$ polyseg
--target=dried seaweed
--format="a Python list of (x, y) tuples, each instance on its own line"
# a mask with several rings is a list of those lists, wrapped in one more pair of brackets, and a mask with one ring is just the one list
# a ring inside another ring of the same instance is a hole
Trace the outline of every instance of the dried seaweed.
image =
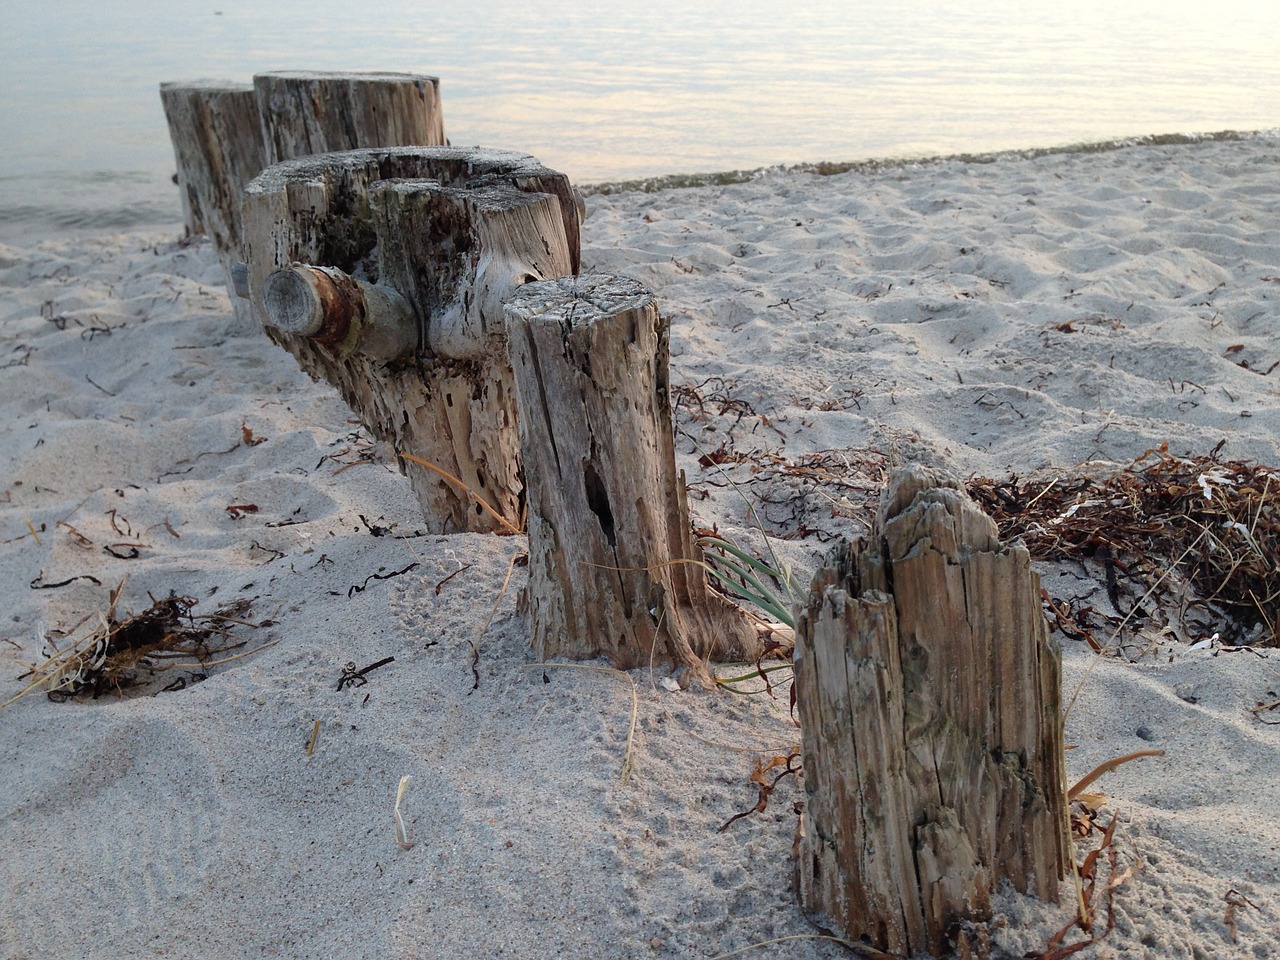
[(748, 490), (763, 533), (775, 539), (792, 540), (812, 537), (824, 543), (848, 534), (850, 523), (869, 530), (888, 467), (888, 457), (874, 450), (822, 450), (792, 458), (758, 448), (744, 452), (733, 450), (731, 437), (718, 448), (699, 455), (698, 465), (713, 475), (689, 484), (690, 495), (706, 497), (705, 487), (733, 487), (741, 491)]
[[(237, 625), (253, 628), (270, 623), (256, 624), (243, 619), (249, 605), (245, 602), (208, 615), (193, 615), (196, 599), (175, 594), (159, 599), (149, 595), (151, 606), (137, 615), (117, 613), (124, 580), (110, 594), (107, 610), (87, 617), (65, 635), (41, 630), (42, 660), (19, 678), (31, 680), (19, 694), (0, 706), (6, 705), (41, 687), (51, 699), (61, 701), (82, 696), (96, 699), (108, 691), (123, 696), (126, 690), (155, 693), (158, 685), (152, 682), (167, 670), (188, 669), (191, 682), (205, 679), (209, 668), (230, 658), (223, 656), (247, 644), (230, 636), (230, 626)], [(173, 683), (164, 689), (180, 689)]]
[[(753, 524), (770, 536), (783, 539), (814, 538), (824, 543), (850, 533), (850, 523), (870, 528), (889, 459), (887, 455), (873, 449), (856, 448), (819, 450), (793, 457), (784, 456), (776, 440), (790, 440), (778, 425), (787, 421), (781, 414), (775, 420), (759, 411), (743, 398), (737, 380), (713, 376), (699, 383), (672, 384), (671, 391), (676, 433), (690, 443), (699, 467), (709, 476), (689, 483), (689, 496), (707, 500), (710, 487), (750, 488), (750, 497), (763, 523)], [(802, 409), (826, 411), (856, 409), (863, 391), (852, 389), (839, 397), (794, 399)]]
[(1238, 929), (1236, 921), (1236, 915), (1239, 910), (1248, 908), (1257, 910), (1257, 906), (1245, 896), (1234, 889), (1230, 889), (1224, 896), (1225, 907), (1223, 922), (1229, 931), (1232, 944), (1238, 943)]
[(674, 416), (677, 422), (688, 420), (706, 422), (712, 417), (726, 417), (732, 414), (734, 419), (725, 432), (730, 433), (746, 418), (754, 419), (766, 426), (773, 426), (768, 418), (756, 411), (749, 402), (733, 395), (738, 387), (738, 381), (717, 376), (713, 376), (697, 384), (672, 384), (670, 389)]
[[(1099, 838), (1098, 845), (1087, 852), (1081, 863), (1072, 862), (1074, 883), (1076, 887), (1075, 913), (1072, 920), (1052, 935), (1043, 951), (1034, 951), (1023, 954), (1025, 960), (1062, 960), (1100, 942), (1114, 930), (1116, 923), (1115, 892), (1135, 874), (1135, 867), (1120, 868), (1115, 836), (1118, 820), (1114, 815), (1105, 826), (1099, 823), (1100, 812), (1106, 798), (1099, 794), (1082, 794), (1073, 801), (1070, 812), (1073, 839), (1084, 845), (1096, 834)], [(1086, 938), (1069, 943), (1063, 942), (1073, 929), (1081, 930)]]
[[(756, 804), (751, 808), (734, 815), (718, 828), (717, 832), (724, 832), (737, 821), (753, 814), (765, 812), (769, 800), (775, 788), (784, 778), (798, 774), (801, 769), (800, 747), (796, 745), (786, 756), (776, 755), (765, 761), (757, 758), (749, 780), (757, 785), (758, 795)], [(781, 771), (772, 777), (768, 776), (769, 772), (780, 767)]]
[(389, 573), (384, 573), (386, 567), (380, 567), (378, 572), (367, 576), (362, 584), (354, 584), (350, 586), (347, 595), (349, 599), (358, 593), (362, 593), (368, 588), (370, 581), (379, 580), (388, 580), (402, 575), (409, 572), (418, 567), (418, 562), (412, 562), (403, 568)]
[(340, 693), (346, 686), (358, 687), (366, 685), (368, 681), (366, 675), (371, 672), (395, 661), (395, 656), (389, 656), (381, 659), (361, 669), (357, 669), (354, 661), (349, 661), (344, 667), (336, 688)]
[[(1280, 470), (1250, 462), (1217, 459), (1217, 450), (1207, 456), (1173, 456), (1164, 445), (1104, 478), (1082, 475), (1023, 481), (971, 480), (968, 491), (996, 521), (1004, 538), (1021, 538), (1035, 560), (1078, 560), (1105, 581), (1115, 612), (1139, 624), (1158, 620), (1156, 611), (1143, 606), (1141, 598), (1151, 598), (1162, 611), (1171, 612), (1170, 628), (1185, 639), (1201, 628), (1196, 619), (1213, 624), (1223, 643), (1280, 646)], [(1084, 633), (1071, 600), (1053, 600), (1049, 612), (1068, 633)], [(1138, 599), (1124, 597), (1124, 584), (1131, 584)]]

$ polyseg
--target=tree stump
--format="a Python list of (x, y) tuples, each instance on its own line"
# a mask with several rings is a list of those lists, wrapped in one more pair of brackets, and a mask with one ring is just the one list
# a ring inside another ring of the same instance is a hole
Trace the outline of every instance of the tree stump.
[(446, 145), (438, 78), (419, 74), (393, 73), (273, 72), (255, 75), (253, 83), (261, 119), (261, 138), (266, 150), (267, 165), (297, 157), (362, 148)]
[(632, 280), (607, 275), (523, 285), (506, 307), (508, 337), (520, 406), (520, 435), (528, 487), (529, 567), (528, 605), (532, 615), (533, 645), (540, 657), (607, 658), (616, 668), (627, 669), (656, 662), (685, 666), (705, 685), (710, 685), (705, 659), (755, 659), (760, 641), (742, 613), (708, 588), (700, 548), (694, 543), (683, 475), (676, 472), (668, 376), (669, 330), (652, 295)]
[[(250, 291), (270, 337), (293, 355), (304, 371), (337, 387), (376, 439), (393, 445), (420, 501), (427, 527), (437, 533), (508, 530), (522, 522), (524, 500), (514, 388), (505, 343), (502, 303), (521, 283), (577, 272), (579, 213), (576, 194), (566, 178), (524, 154), (439, 147), (404, 147), (392, 150), (360, 150), (302, 158), (269, 167), (247, 190), (244, 208)], [(370, 349), (365, 313), (370, 296), (396, 295), (409, 307), (407, 316), (369, 322), (399, 347)], [(268, 287), (290, 287), (304, 305), (296, 316), (268, 303)], [(320, 295), (325, 283), (313, 272), (292, 282), (275, 273), (297, 264), (319, 269), (341, 295)], [(429, 462), (435, 470), (408, 459), (404, 453)], [(408, 322), (411, 332), (388, 330)]]
[(1038, 581), (1023, 545), (1001, 545), (995, 525), (946, 475), (918, 467), (894, 472), (881, 507), (879, 523), (869, 543), (843, 544), (814, 579), (806, 609), (799, 616), (794, 660), (807, 798), (797, 840), (796, 889), (803, 907), (835, 932), (897, 955), (944, 953), (957, 923), (989, 917), (991, 895), (1006, 878), (1019, 890), (1053, 902), (1068, 862), (1060, 686), (1060, 654), (1041, 613)]

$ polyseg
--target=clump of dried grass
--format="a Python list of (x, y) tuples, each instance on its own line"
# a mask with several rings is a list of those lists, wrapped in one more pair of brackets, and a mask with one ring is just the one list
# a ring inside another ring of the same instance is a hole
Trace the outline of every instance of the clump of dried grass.
[[(122, 614), (118, 610), (125, 580), (110, 592), (107, 609), (85, 618), (71, 630), (61, 634), (41, 631), (42, 659), (19, 678), (29, 680), (24, 689), (0, 706), (5, 706), (42, 687), (51, 699), (63, 700), (82, 695), (96, 698), (109, 691), (121, 695), (130, 688), (153, 693), (154, 681), (172, 670), (191, 670), (189, 677), (181, 677), (164, 689), (180, 689), (189, 681), (204, 679), (207, 669), (245, 654), (227, 655), (248, 643), (231, 637), (228, 629), (235, 624), (254, 628), (271, 622), (254, 623), (241, 619), (248, 609), (247, 602), (206, 615), (192, 615), (195, 598), (173, 595), (159, 599), (149, 596), (152, 605), (139, 614)], [(252, 652), (272, 644), (272, 640), (255, 648)]]
[(1226, 643), (1280, 646), (1280, 470), (1244, 461), (1219, 460), (1217, 449), (1207, 456), (1175, 457), (1164, 446), (1150, 450), (1127, 467), (1101, 479), (1083, 474), (1044, 481), (1001, 481), (979, 478), (970, 482), (969, 492), (997, 522), (1003, 538), (1021, 537), (1034, 559), (1100, 564), (1113, 606), (1120, 610), (1120, 581), (1131, 580), (1140, 596), (1150, 595), (1185, 626), (1189, 615), (1220, 624), (1216, 629)]

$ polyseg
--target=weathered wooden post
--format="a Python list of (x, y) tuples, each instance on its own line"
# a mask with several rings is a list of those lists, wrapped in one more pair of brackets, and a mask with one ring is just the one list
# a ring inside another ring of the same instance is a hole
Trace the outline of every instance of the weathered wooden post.
[(220, 81), (202, 80), (186, 83), (162, 82), (160, 94), (175, 154), (177, 178), (188, 236), (207, 233), (220, 251), (240, 250), (240, 202), (245, 185), (266, 166), (256, 94), (252, 85)]
[(256, 74), (253, 81), (261, 124), (261, 138), (266, 150), (266, 165), (303, 156), (361, 148), (446, 145), (439, 80), (432, 76), (404, 73), (344, 73), (297, 71)]
[(173, 143), (187, 235), (206, 233), (214, 244), (227, 277), (228, 289), (236, 315), (252, 323), (255, 314), (242, 298), (246, 292), (239, 266), (243, 260), (241, 210), (246, 185), (270, 164), (309, 154), (358, 148), (445, 144), (438, 78), (416, 74), (280, 72), (256, 75), (252, 84), (212, 81), (161, 84), (161, 98)]
[(871, 541), (836, 548), (826, 568), (818, 572), (796, 629), (795, 682), (802, 729), (806, 798), (797, 845), (795, 886), (803, 907), (836, 932), (897, 955), (944, 953), (958, 923), (989, 917), (991, 896), (1005, 878), (1021, 891), (1054, 901), (1068, 861), (1060, 687), (1060, 655), (1040, 611), (1038, 583), (1025, 548), (1000, 544), (995, 525), (945, 474), (917, 467), (893, 473)]
[(708, 588), (700, 549), (693, 540), (683, 475), (676, 472), (668, 377), (669, 329), (651, 294), (631, 279), (597, 275), (528, 284), (520, 289), (506, 307), (509, 344), (520, 406), (520, 434), (528, 490), (529, 594), (534, 646), (540, 657), (605, 658), (622, 670), (657, 662), (687, 667), (703, 685), (709, 684), (706, 659), (755, 659), (761, 647), (755, 632), (741, 612)]
[(360, 150), (301, 158), (270, 167), (248, 187), (243, 210), (251, 295), (271, 338), (295, 356), (304, 371), (337, 387), (375, 437), (435, 468), (401, 457), (431, 531), (500, 531), (521, 523), (524, 498), (512, 374), (506, 348), (502, 304), (522, 283), (577, 273), (579, 198), (566, 178), (524, 154), (443, 147), (404, 147), (391, 150)]
[(213, 242), (227, 279), (228, 293), (236, 315), (245, 326), (253, 322), (253, 312), (237, 295), (235, 273), (241, 258), (241, 203), (245, 187), (266, 165), (257, 100), (253, 85), (204, 80), (187, 83), (161, 83), (160, 91), (177, 165), (177, 181), (183, 208), (187, 236), (207, 234)]

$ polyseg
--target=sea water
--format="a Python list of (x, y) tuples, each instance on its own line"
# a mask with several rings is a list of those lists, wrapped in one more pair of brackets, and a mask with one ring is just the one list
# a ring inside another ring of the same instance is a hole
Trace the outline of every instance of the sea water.
[(812, 161), (908, 157), (1060, 145), (1155, 134), (1280, 127), (1280, 4), (1267, 0), (848, 0), (597, 0), (443, 2), (439, 0), (215, 0), (185, 5), (163, 0), (43, 0), (6, 5), (0, 37), (0, 241), (48, 228), (117, 229), (173, 221), (178, 215), (172, 153), (158, 95), (159, 82), (207, 77), (248, 81), (255, 72), (278, 69), (414, 71), (441, 77), (446, 131), (453, 142), (522, 150), (584, 182)]

